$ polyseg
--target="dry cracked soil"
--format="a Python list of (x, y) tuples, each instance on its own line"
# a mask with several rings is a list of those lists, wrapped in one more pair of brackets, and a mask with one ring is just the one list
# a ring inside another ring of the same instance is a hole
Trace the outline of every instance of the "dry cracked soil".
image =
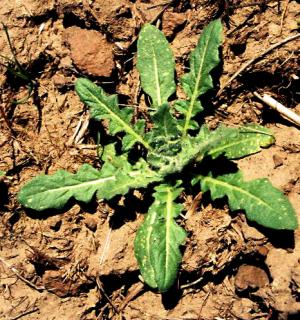
[[(200, 200), (188, 189), (182, 196), (186, 209), (192, 208), (192, 214), (182, 222), (189, 236), (182, 250), (183, 260), (176, 285), (166, 294), (157, 293), (141, 283), (133, 249), (135, 233), (143, 218), (149, 204), (143, 191), (109, 202), (94, 200), (89, 206), (73, 202), (60, 212), (37, 213), (26, 210), (18, 203), (16, 196), (21, 187), (33, 177), (43, 173), (50, 174), (61, 168), (74, 173), (84, 162), (100, 167), (97, 151), (97, 133), (101, 124), (90, 121), (88, 111), (73, 90), (77, 78), (84, 76), (103, 86), (107, 92), (119, 94), (122, 103), (132, 105), (135, 110), (135, 118), (147, 118), (148, 101), (141, 90), (136, 65), (136, 39), (142, 24), (149, 22), (158, 25), (168, 38), (176, 60), (176, 73), (179, 78), (185, 70), (190, 51), (194, 48), (204, 26), (214, 19), (221, 17), (224, 30), (224, 42), (222, 48), (222, 64), (215, 74), (216, 88), (207, 102), (211, 110), (205, 114), (205, 121), (211, 129), (223, 124), (234, 126), (254, 122), (270, 128), (276, 137), (276, 143), (258, 154), (236, 161), (237, 166), (243, 170), (247, 179), (266, 177), (289, 198), (300, 218), (300, 142), (299, 127), (257, 99), (252, 92), (268, 93), (292, 111), (300, 113), (299, 94), (299, 41), (291, 40), (255, 60), (233, 80), (223, 88), (232, 75), (243, 65), (273, 45), (298, 33), (300, 1), (180, 0), (175, 1), (133, 0), (24, 0), (0, 0), (0, 21), (7, 26), (13, 48), (10, 48), (4, 29), (0, 28), (0, 169), (7, 173), (0, 181), (0, 320), (42, 320), (149, 319), (189, 320), (262, 319), (300, 319), (300, 232), (273, 231), (248, 222), (242, 212), (230, 212), (225, 201), (211, 202), (206, 194)], [(30, 77), (28, 81), (16, 77), (8, 71), (6, 58), (12, 58), (13, 52)], [(33, 87), (31, 96), (27, 98), (29, 84)], [(23, 99), (23, 103), (15, 104), (16, 99)]]

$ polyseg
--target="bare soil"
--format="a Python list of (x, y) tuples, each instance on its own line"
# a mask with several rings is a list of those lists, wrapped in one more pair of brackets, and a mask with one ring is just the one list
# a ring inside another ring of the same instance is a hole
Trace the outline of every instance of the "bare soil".
[[(300, 136), (298, 127), (264, 105), (253, 96), (253, 91), (268, 93), (293, 111), (300, 113), (299, 94), (299, 67), (298, 63), (299, 43), (295, 40), (278, 47), (249, 66), (216, 97), (216, 92), (242, 65), (267, 48), (285, 38), (297, 33), (300, 16), (299, 1), (180, 0), (176, 1), (130, 0), (93, 1), (57, 0), (1, 0), (0, 19), (7, 27), (16, 56), (22, 66), (31, 76), (34, 89), (31, 97), (21, 104), (13, 104), (14, 100), (26, 97), (28, 82), (12, 77), (5, 66), (0, 66), (0, 90), (2, 111), (0, 118), (0, 169), (8, 173), (0, 182), (0, 319), (86, 320), (103, 319), (201, 319), (205, 320), (222, 319), (300, 319), (300, 232), (273, 231), (248, 222), (242, 212), (229, 212), (225, 201), (211, 202), (206, 194), (184, 224), (189, 236), (183, 250), (183, 261), (176, 286), (169, 292), (162, 295), (142, 285), (133, 251), (133, 240), (149, 204), (143, 200), (143, 194), (123, 198), (121, 202), (94, 202), (87, 206), (72, 203), (61, 212), (36, 213), (23, 209), (15, 198), (20, 188), (34, 176), (44, 173), (50, 174), (59, 169), (64, 169), (74, 172), (85, 162), (100, 167), (96, 146), (100, 124), (89, 121), (88, 111), (74, 92), (74, 82), (78, 77), (87, 76), (104, 87), (108, 93), (119, 93), (121, 102), (135, 106), (136, 117), (146, 117), (147, 101), (141, 91), (135, 63), (136, 39), (141, 26), (147, 22), (157, 23), (168, 37), (176, 59), (178, 76), (182, 75), (187, 65), (189, 52), (193, 49), (204, 26), (214, 18), (222, 17), (224, 29), (224, 42), (222, 52), (222, 65), (215, 73), (217, 88), (207, 99), (206, 123), (212, 128), (222, 123), (232, 126), (251, 122), (263, 124), (274, 132), (276, 143), (262, 152), (236, 162), (248, 179), (266, 177), (287, 195), (300, 218)], [(13, 57), (4, 32), (0, 29), (0, 51), (2, 56)], [(187, 209), (196, 204), (195, 195), (186, 190), (183, 196)]]

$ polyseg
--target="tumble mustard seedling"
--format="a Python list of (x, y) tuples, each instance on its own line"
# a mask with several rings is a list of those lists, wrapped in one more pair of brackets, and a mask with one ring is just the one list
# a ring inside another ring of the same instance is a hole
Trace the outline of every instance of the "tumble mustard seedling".
[[(77, 79), (76, 91), (82, 101), (89, 106), (91, 117), (100, 121), (104, 119), (108, 121), (108, 133), (113, 136), (122, 132), (122, 150), (117, 154), (114, 144), (104, 145), (103, 165), (100, 171), (87, 164), (83, 165), (75, 175), (61, 169), (52, 175), (38, 176), (23, 187), (18, 196), (20, 203), (26, 207), (39, 211), (51, 208), (62, 208), (72, 198), (85, 203), (90, 201), (95, 193), (98, 199), (111, 199), (117, 195), (125, 195), (130, 189), (145, 188), (150, 184), (154, 186), (153, 201), (142, 224), (138, 229), (135, 241), (135, 253), (143, 279), (149, 286), (162, 292), (166, 291), (174, 284), (182, 257), (180, 250), (187, 236), (185, 230), (175, 222), (183, 210), (183, 206), (177, 200), (183, 189), (183, 181), (195, 185), (199, 184), (203, 192), (209, 191), (213, 200), (227, 195), (229, 206), (232, 210), (244, 210), (248, 219), (270, 228), (294, 230), (298, 225), (295, 213), (287, 198), (266, 179), (244, 181), (240, 171), (218, 175), (213, 170), (207, 174), (199, 173), (199, 164), (206, 158), (215, 159), (221, 156), (231, 159), (237, 159), (260, 151), (261, 147), (267, 147), (274, 142), (274, 137), (269, 130), (257, 124), (253, 124), (232, 128), (222, 126), (213, 131), (195, 121), (195, 117), (203, 110), (199, 97), (214, 87), (210, 73), (219, 63), (219, 48), (222, 42), (222, 28), (220, 20), (214, 20), (204, 30), (195, 49), (190, 55), (190, 71), (179, 80), (187, 99), (169, 102), (170, 97), (175, 94), (176, 88), (174, 79), (175, 63), (170, 47), (163, 33), (150, 24), (146, 24), (140, 32), (137, 48), (137, 66), (144, 92), (150, 96), (152, 102), (150, 115), (153, 127), (148, 132), (145, 127), (145, 121), (140, 119), (132, 125), (133, 109), (129, 107), (119, 108), (117, 95), (107, 95), (104, 90), (87, 79)], [(143, 151), (137, 161), (129, 161), (129, 152), (138, 143)], [(184, 168), (185, 175), (181, 175)]]

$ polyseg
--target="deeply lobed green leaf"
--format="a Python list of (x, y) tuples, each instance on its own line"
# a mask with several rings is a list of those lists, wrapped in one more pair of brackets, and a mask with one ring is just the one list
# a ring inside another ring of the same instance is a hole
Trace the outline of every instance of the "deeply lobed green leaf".
[(148, 149), (152, 149), (151, 148), (144, 138), (144, 123), (141, 119), (134, 125), (131, 124), (133, 114), (133, 110), (128, 107), (119, 110), (117, 95), (108, 96), (101, 87), (99, 87), (89, 80), (84, 78), (81, 78), (76, 81), (75, 89), (81, 100), (90, 107), (90, 113), (92, 118), (99, 120), (109, 120), (109, 132), (112, 136), (119, 132), (127, 132), (123, 140), (123, 151), (129, 150), (136, 142), (142, 143), (141, 144)]
[(247, 218), (269, 228), (294, 230), (298, 227), (298, 223), (295, 211), (294, 210), (287, 198), (266, 179), (258, 179), (250, 181), (244, 181), (241, 172), (226, 174), (220, 176), (214, 177), (212, 175), (205, 177), (201, 177), (201, 188), (204, 192), (209, 190), (213, 199), (221, 198), (227, 195), (230, 208), (233, 210), (237, 210), (241, 209), (245, 210)]
[(195, 49), (191, 54), (190, 59), (190, 72), (184, 75), (181, 79), (182, 86), (189, 100), (180, 102), (175, 105), (179, 112), (183, 113), (185, 117), (184, 123), (182, 127), (183, 136), (186, 136), (189, 129), (194, 129), (195, 123), (191, 121), (193, 117), (203, 109), (198, 98), (213, 87), (212, 77), (211, 77), (210, 73), (220, 62), (218, 49), (222, 42), (222, 27), (220, 19), (211, 22), (204, 28), (201, 36)]
[(234, 128), (221, 126), (214, 131), (210, 131), (203, 125), (197, 139), (205, 141), (206, 146), (202, 149), (203, 151), (197, 157), (197, 161), (201, 160), (205, 156), (210, 156), (214, 159), (221, 155), (225, 156), (229, 159), (237, 159), (259, 152), (263, 147), (267, 147), (274, 143), (275, 139), (270, 130), (259, 125), (255, 124), (250, 124), (243, 126)]
[(169, 97), (175, 92), (176, 88), (174, 79), (175, 63), (173, 55), (168, 42), (162, 32), (150, 24), (145, 24), (140, 32), (137, 45), (137, 68), (140, 74), (141, 84), (143, 90), (152, 98), (152, 107), (157, 108), (163, 104), (167, 103)]
[[(206, 126), (202, 126), (198, 135), (194, 137), (188, 136), (182, 139), (174, 140), (174, 144), (168, 143), (162, 144), (161, 149), (154, 149), (154, 151), (149, 153), (147, 160), (153, 167), (158, 168), (159, 172), (162, 176), (182, 171), (181, 170), (191, 162), (201, 162), (205, 157), (210, 156), (214, 159), (221, 155), (225, 156), (229, 159), (237, 159), (260, 151), (262, 147), (266, 147), (274, 143), (274, 138), (270, 130), (259, 125), (254, 124), (250, 124), (237, 128), (220, 127), (214, 131), (210, 131)], [(176, 156), (172, 155), (172, 150), (176, 150)], [(164, 148), (168, 148), (169, 152), (163, 152)]]
[(61, 170), (52, 175), (41, 175), (34, 178), (22, 188), (18, 195), (19, 202), (25, 207), (39, 211), (52, 208), (57, 209), (61, 208), (72, 198), (85, 203), (90, 202), (95, 193), (98, 199), (110, 199), (116, 195), (121, 194), (125, 194), (132, 188), (146, 187), (151, 182), (159, 181), (160, 177), (154, 172), (150, 170), (146, 163), (142, 160), (133, 166), (129, 164), (125, 155), (117, 156), (114, 153), (112, 144), (106, 148), (104, 157), (106, 161), (100, 172), (88, 164), (84, 164), (77, 173), (74, 174)]
[(173, 220), (179, 215), (183, 208), (181, 204), (173, 203), (183, 189), (163, 184), (155, 188), (154, 196), (155, 200), (149, 209), (143, 224), (138, 229), (135, 241), (135, 253), (140, 269), (142, 275), (146, 283), (153, 288), (157, 288), (161, 292), (167, 291), (174, 283), (176, 279), (179, 265), (182, 258), (179, 248), (185, 240), (186, 236), (186, 232)]

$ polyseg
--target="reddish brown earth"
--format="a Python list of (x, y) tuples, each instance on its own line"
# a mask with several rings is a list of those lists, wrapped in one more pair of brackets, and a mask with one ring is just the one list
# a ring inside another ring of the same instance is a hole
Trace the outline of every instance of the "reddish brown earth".
[[(104, 87), (109, 93), (118, 93), (126, 103), (136, 106), (136, 117), (144, 115), (147, 108), (135, 65), (135, 40), (143, 23), (152, 22), (161, 27), (171, 44), (177, 63), (177, 76), (182, 75), (190, 52), (195, 45), (204, 26), (215, 17), (222, 17), (224, 29), (223, 64), (219, 71), (221, 87), (245, 63), (270, 46), (298, 32), (300, 1), (211, 1), (205, 0), (171, 1), (137, 0), (83, 1), (65, 0), (1, 0), (0, 19), (7, 26), (18, 60), (30, 74), (36, 85), (33, 95), (23, 104), (15, 105), (11, 101), (27, 96), (26, 83), (10, 79), (6, 67), (0, 66), (0, 102), (3, 113), (0, 117), (0, 169), (8, 173), (0, 182), (0, 319), (86, 320), (103, 319), (201, 319), (205, 320), (236, 319), (300, 319), (300, 232), (275, 232), (247, 222), (243, 214), (231, 213), (224, 202), (210, 203), (205, 196), (190, 216), (183, 223), (189, 235), (183, 250), (183, 261), (176, 286), (169, 293), (162, 295), (142, 285), (133, 251), (133, 240), (146, 208), (139, 193), (139, 205), (134, 205), (126, 197), (118, 204), (94, 201), (90, 206), (71, 205), (60, 213), (38, 214), (26, 211), (18, 203), (16, 196), (21, 187), (33, 177), (42, 173), (52, 173), (60, 168), (75, 172), (82, 163), (90, 163), (99, 168), (96, 146), (96, 124), (89, 121), (88, 112), (74, 92), (74, 81), (81, 76), (88, 76)], [(266, 177), (287, 195), (300, 217), (300, 142), (299, 127), (284, 119), (255, 98), (252, 92), (268, 93), (295, 112), (300, 113), (298, 60), (299, 44), (294, 40), (274, 50), (252, 64), (224, 89), (220, 95), (209, 102), (212, 110), (205, 119), (212, 129), (221, 123), (232, 125), (253, 122), (263, 124), (272, 130), (276, 138), (275, 145), (253, 156), (237, 161), (237, 165), (243, 170), (247, 179)], [(4, 31), (0, 29), (0, 51), (2, 56), (12, 57)], [(183, 196), (187, 210), (193, 204), (195, 195), (185, 192)]]

